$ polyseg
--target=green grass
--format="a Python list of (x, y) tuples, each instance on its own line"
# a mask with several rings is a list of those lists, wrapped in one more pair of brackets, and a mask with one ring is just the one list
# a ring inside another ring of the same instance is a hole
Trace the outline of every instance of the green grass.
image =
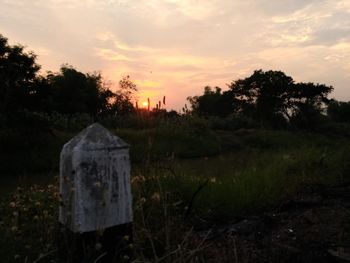
[[(301, 147), (318, 147), (331, 148), (336, 144), (347, 140), (347, 130), (334, 133), (320, 133), (301, 131), (266, 130), (256, 129), (230, 129), (212, 124), (213, 120), (209, 120), (193, 117), (183, 117), (177, 119), (158, 121), (157, 124), (147, 123), (139, 128), (119, 128), (110, 130), (130, 144), (131, 159), (133, 163), (146, 163), (150, 161), (163, 160), (174, 156), (182, 159), (214, 156), (225, 153), (240, 153), (250, 149), (265, 150), (291, 149)], [(58, 171), (58, 165), (59, 155), (63, 145), (83, 127), (83, 120), (77, 121), (71, 129), (67, 129), (68, 121), (56, 120), (63, 125), (56, 124), (51, 128), (36, 128), (4, 129), (0, 130), (0, 160), (1, 158), (0, 172), (4, 174), (26, 174)], [(225, 123), (225, 119), (219, 120)]]
[[(347, 156), (348, 145), (326, 151), (323, 147), (302, 147), (297, 149), (277, 150), (248, 150), (243, 152), (221, 156), (180, 162), (172, 166), (162, 165), (163, 169), (162, 183), (168, 192), (174, 192), (172, 188), (180, 189), (181, 194), (180, 198), (187, 207), (191, 199), (198, 188), (208, 180), (208, 182), (201, 190), (193, 201), (191, 213), (196, 217), (211, 221), (219, 220), (223, 221), (249, 214), (259, 213), (278, 204), (285, 198), (297, 191), (299, 187), (311, 184), (338, 184), (349, 180), (349, 173), (350, 163)], [(159, 171), (155, 168), (154, 173), (158, 175)], [(147, 189), (152, 187), (148, 185)]]
[[(213, 157), (203, 157), (198, 159), (179, 161), (174, 159), (133, 166), (132, 175), (132, 185), (134, 201), (135, 252), (140, 261), (155, 260), (165, 256), (170, 258), (177, 257), (193, 257), (199, 254), (191, 254), (201, 242), (193, 231), (197, 229), (204, 229), (209, 225), (234, 221), (245, 216), (259, 214), (276, 206), (287, 197), (294, 194), (301, 186), (312, 184), (337, 184), (349, 181), (350, 162), (348, 152), (350, 145), (343, 142), (331, 148), (316, 146), (311, 147), (307, 145), (291, 149), (248, 149), (239, 152)], [(46, 187), (34, 187), (28, 190), (20, 189), (2, 201), (0, 207), (0, 233), (3, 238), (1, 242), (0, 257), (5, 262), (31, 262), (44, 255), (55, 262), (62, 262), (66, 260), (59, 251), (59, 243), (63, 241), (57, 221), (58, 201), (57, 184)], [(184, 244), (184, 249), (180, 251), (176, 250), (179, 243)]]
[(60, 152), (63, 146), (73, 135), (67, 132), (62, 132), (56, 131), (52, 133), (49, 133), (45, 131), (35, 130), (25, 130), (8, 129), (0, 131), (0, 157), (1, 161), (0, 170), (1, 174), (18, 174), (43, 173), (43, 172), (50, 173), (58, 171), (59, 157)]
[[(305, 185), (316, 184), (338, 184), (350, 181), (350, 144), (346, 135), (295, 131), (258, 130), (252, 129), (228, 130), (214, 130), (201, 120), (192, 119), (185, 122), (169, 123), (143, 129), (120, 128), (112, 131), (131, 145), (132, 173), (132, 184), (134, 201), (135, 253), (141, 262), (149, 260), (154, 261), (165, 256), (169, 263), (172, 258), (192, 259), (199, 256), (202, 251), (202, 242), (195, 234), (196, 229), (205, 229), (209, 225), (230, 222), (246, 216), (259, 214), (272, 209), (294, 194)], [(59, 243), (63, 241), (57, 221), (58, 203), (57, 182), (52, 185), (25, 189), (19, 189), (12, 194), (4, 197), (0, 203), (0, 247), (0, 257), (3, 262), (32, 262), (44, 255), (43, 261), (66, 262), (59, 250)], [(0, 171), (7, 174), (36, 172), (57, 173), (59, 153), (63, 144), (73, 136), (72, 132), (54, 130), (54, 134), (22, 132), (11, 130), (1, 130), (0, 135), (0, 157), (2, 161)], [(178, 249), (178, 244), (182, 244), (182, 250)]]
[(191, 158), (203, 156), (209, 156), (221, 153), (221, 146), (219, 142), (219, 139), (213, 131), (207, 130), (199, 131), (187, 129), (183, 127), (176, 127), (172, 125), (170, 126), (162, 126), (157, 128), (140, 130), (122, 129), (115, 130), (115, 134), (122, 138), (131, 145), (130, 152), (132, 161), (137, 162), (142, 162), (146, 160), (161, 160), (173, 156), (181, 158)]

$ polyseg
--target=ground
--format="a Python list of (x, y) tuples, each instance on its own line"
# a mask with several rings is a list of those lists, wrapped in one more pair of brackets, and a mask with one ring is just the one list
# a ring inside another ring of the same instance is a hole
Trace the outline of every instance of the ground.
[[(208, 237), (208, 259), (211, 258), (215, 262), (321, 262), (350, 262), (350, 184), (333, 187), (316, 186), (310, 187), (305, 187), (296, 195), (285, 200), (273, 211), (259, 216), (243, 219), (238, 222), (222, 226), (213, 226), (209, 232), (203, 230), (202, 235)], [(219, 261), (218, 255), (222, 256)]]

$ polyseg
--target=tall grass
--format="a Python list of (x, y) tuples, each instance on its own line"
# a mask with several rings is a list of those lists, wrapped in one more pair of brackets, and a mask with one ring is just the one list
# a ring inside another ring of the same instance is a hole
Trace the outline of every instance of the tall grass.
[[(207, 256), (206, 248), (212, 246), (200, 230), (209, 229), (213, 225), (235, 221), (243, 217), (257, 214), (272, 209), (294, 194), (305, 185), (314, 184), (338, 184), (350, 181), (350, 145), (346, 135), (323, 134), (298, 131), (255, 130), (253, 125), (246, 129), (237, 129), (233, 122), (227, 127), (221, 122), (209, 124), (205, 119), (188, 117), (183, 119), (176, 119), (146, 126), (137, 120), (140, 129), (114, 126), (113, 132), (131, 145), (132, 173), (132, 184), (134, 200), (135, 256), (139, 262), (199, 262)], [(31, 262), (40, 261), (67, 262), (59, 251), (62, 238), (57, 220), (58, 204), (57, 182), (45, 187), (19, 188), (11, 195), (0, 201), (0, 257), (3, 262)], [(57, 171), (59, 153), (63, 144), (71, 138), (75, 132), (54, 129), (50, 132), (38, 130), (28, 130), (2, 129), (0, 133), (0, 172), (21, 173)]]
[[(259, 214), (277, 206), (286, 198), (296, 193), (299, 188), (309, 184), (335, 184), (349, 182), (350, 161), (348, 156), (349, 145), (343, 142), (331, 148), (307, 145), (292, 149), (252, 149), (216, 157), (205, 157), (195, 160), (183, 162), (170, 158), (166, 161), (154, 162), (133, 166), (132, 175), (132, 185), (134, 201), (134, 244), (135, 258), (140, 262), (197, 262), (205, 259), (209, 247), (213, 245), (206, 238), (209, 233), (198, 230), (209, 229), (214, 224), (231, 222), (246, 216)], [(45, 187), (19, 188), (15, 193), (2, 201), (0, 207), (0, 227), (1, 241), (0, 258), (5, 262), (33, 262), (38, 259), (45, 261), (62, 262), (66, 260), (59, 251), (59, 244), (62, 240), (59, 227), (57, 223), (58, 201), (57, 184)]]

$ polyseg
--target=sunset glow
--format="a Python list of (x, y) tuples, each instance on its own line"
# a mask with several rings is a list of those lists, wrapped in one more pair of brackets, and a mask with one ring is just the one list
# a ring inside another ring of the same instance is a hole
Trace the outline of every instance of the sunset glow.
[(9, 38), (10, 44), (21, 43), (38, 55), (38, 62), (42, 67), (42, 72), (49, 70), (56, 72), (63, 63), (67, 63), (84, 72), (100, 71), (105, 78), (113, 83), (112, 89), (116, 89), (122, 76), (130, 75), (138, 87), (137, 100), (144, 101), (149, 97), (152, 103), (156, 103), (165, 95), (168, 99), (167, 109), (181, 109), (186, 102), (186, 97), (201, 94), (205, 85), (218, 86), (224, 89), (231, 81), (249, 76), (255, 69), (274, 70), (282, 70), (297, 81), (325, 83), (335, 87), (332, 97), (343, 100), (350, 100), (349, 86), (350, 80), (350, 2), (346, 0), (291, 0), (279, 1), (257, 0), (204, 0), (199, 2), (192, 0), (177, 1), (173, 0), (91, 0), (87, 1), (67, 0), (42, 0), (32, 1), (20, 0), (14, 1), (0, 0), (0, 5), (3, 15), (0, 19), (0, 33)]

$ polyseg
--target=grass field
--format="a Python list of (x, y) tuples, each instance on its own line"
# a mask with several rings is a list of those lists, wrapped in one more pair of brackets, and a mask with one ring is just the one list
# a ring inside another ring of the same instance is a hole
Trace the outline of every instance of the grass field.
[[(213, 225), (235, 222), (240, 218), (260, 214), (276, 207), (306, 185), (335, 185), (349, 182), (350, 166), (350, 143), (345, 135), (299, 131), (284, 131), (253, 129), (215, 130), (199, 120), (192, 123), (168, 124), (144, 129), (116, 128), (112, 131), (131, 145), (133, 202), (134, 206), (134, 249), (136, 257), (141, 261), (189, 262), (200, 256), (205, 246), (202, 239), (195, 234)], [(57, 181), (59, 153), (61, 148), (75, 133), (56, 130), (41, 133), (15, 132), (4, 130), (0, 132), (1, 156), (3, 162), (0, 168), (3, 182), (0, 209), (0, 235), (3, 237), (0, 242), (0, 258), (5, 262), (63, 262), (67, 260), (60, 251), (59, 243), (63, 240), (57, 221), (59, 199)], [(96, 249), (94, 254), (97, 258), (100, 252)], [(27, 178), (23, 181), (18, 181), (21, 176)]]

